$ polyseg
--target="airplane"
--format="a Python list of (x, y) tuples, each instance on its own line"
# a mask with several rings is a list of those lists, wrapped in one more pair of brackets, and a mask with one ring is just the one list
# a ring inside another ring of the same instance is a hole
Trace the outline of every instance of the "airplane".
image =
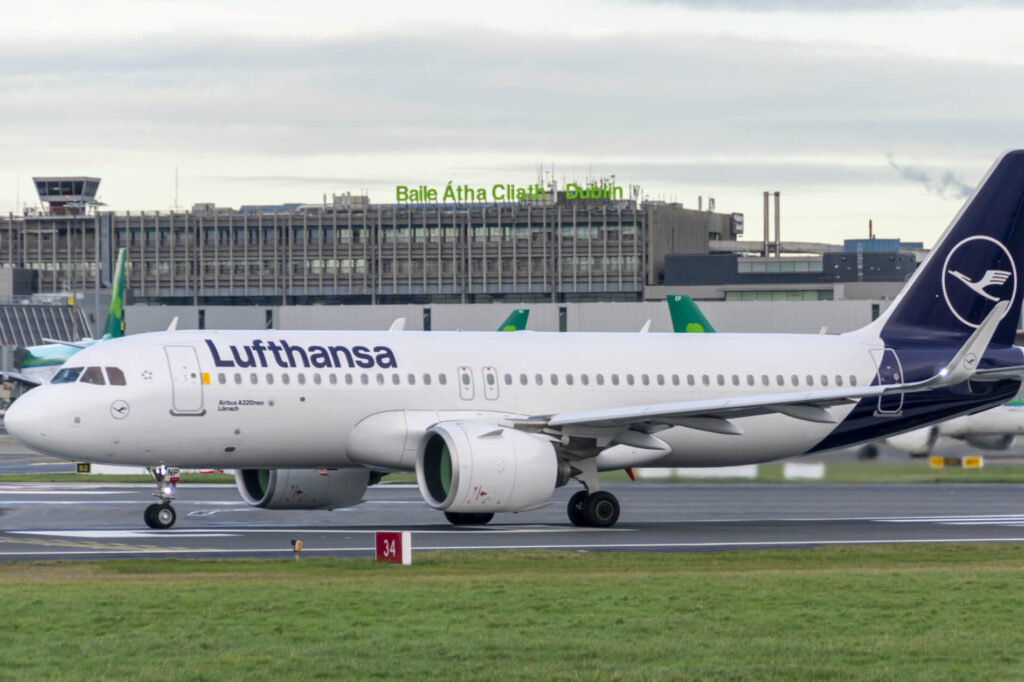
[[(940, 436), (965, 442), (973, 447), (993, 451), (1004, 450), (1012, 446), (1015, 436), (1024, 435), (1024, 401), (1019, 396), (1006, 404), (975, 414), (958, 417), (933, 425), (889, 437), (883, 442), (916, 458), (930, 455)], [(858, 455), (864, 458), (875, 458), (878, 453), (877, 444), (866, 444)]]
[[(600, 487), (598, 471), (650, 466), (722, 466), (769, 461), (856, 445), (1003, 404), (1019, 392), (1024, 374), (1024, 351), (1013, 346), (1022, 295), (1014, 255), (1024, 253), (1024, 149), (1001, 156), (889, 308), (868, 326), (842, 335), (477, 332), (287, 331), (278, 330), (157, 332), (116, 339), (84, 349), (47, 384), (25, 394), (7, 412), (7, 430), (24, 446), (65, 459), (149, 466), (157, 489), (142, 518), (153, 529), (175, 524), (173, 472), (179, 467), (235, 469), (237, 490), (248, 504), (269, 509), (338, 508), (359, 504), (367, 487), (386, 472), (414, 471), (423, 501), (455, 524), (485, 524), (497, 513), (525, 512), (548, 505), (556, 487), (576, 481), (583, 485), (571, 498), (566, 511), (572, 525), (610, 528), (621, 515), (618, 498)], [(955, 270), (978, 280), (990, 269), (1011, 272), (1011, 277), (984, 290), (1000, 299), (992, 302), (949, 274)]]
[(71, 357), (81, 350), (98, 342), (121, 337), (124, 332), (123, 309), (123, 296), (125, 281), (125, 264), (127, 249), (122, 247), (119, 251), (115, 269), (114, 285), (103, 334), (100, 339), (86, 338), (76, 342), (46, 339), (49, 343), (16, 350), (15, 354), (19, 371), (0, 371), (1, 376), (16, 382), (27, 388), (32, 388), (50, 381), (62, 365)]

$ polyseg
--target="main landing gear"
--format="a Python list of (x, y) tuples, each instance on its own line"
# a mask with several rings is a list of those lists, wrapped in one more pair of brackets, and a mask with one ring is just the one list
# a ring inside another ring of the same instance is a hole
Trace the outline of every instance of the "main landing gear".
[(620, 506), (616, 496), (606, 491), (598, 491), (590, 494), (587, 490), (580, 490), (570, 498), (567, 509), (569, 519), (575, 526), (607, 528), (615, 524), (620, 514)]
[(620, 514), (620, 506), (616, 497), (608, 492), (599, 490), (596, 461), (592, 458), (575, 463), (575, 470), (579, 472), (575, 477), (585, 486), (584, 490), (577, 491), (570, 499), (567, 508), (569, 519), (575, 526), (605, 528), (610, 527), (616, 523)]
[(157, 489), (153, 494), (161, 501), (150, 505), (145, 509), (144, 516), (145, 523), (152, 529), (167, 529), (174, 525), (176, 518), (176, 513), (170, 503), (174, 498), (174, 485), (178, 480), (179, 469), (172, 469), (165, 466), (148, 468), (153, 477)]

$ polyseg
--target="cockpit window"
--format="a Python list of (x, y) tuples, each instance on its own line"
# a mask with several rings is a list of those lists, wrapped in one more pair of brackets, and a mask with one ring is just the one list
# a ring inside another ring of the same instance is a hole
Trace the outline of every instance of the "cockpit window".
[(77, 380), (83, 369), (82, 367), (71, 367), (69, 368), (63, 368), (59, 370), (50, 383), (73, 383)]
[(80, 382), (98, 385), (105, 385), (105, 381), (102, 368), (98, 367), (87, 367), (81, 375)]
[(121, 369), (116, 367), (107, 367), (106, 369), (109, 385), (122, 386), (126, 385), (125, 375)]

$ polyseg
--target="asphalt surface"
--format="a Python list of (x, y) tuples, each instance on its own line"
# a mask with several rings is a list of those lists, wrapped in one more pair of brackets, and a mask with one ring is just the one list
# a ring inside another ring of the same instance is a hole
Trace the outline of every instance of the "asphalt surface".
[[(233, 485), (200, 484), (179, 486), (174, 506), (179, 518), (173, 529), (157, 531), (144, 526), (143, 509), (153, 501), (154, 486), (89, 483), (0, 483), (0, 561), (155, 557), (291, 557), (291, 539), (303, 540), (303, 556), (372, 557), (377, 530), (411, 530), (413, 550), (540, 549), (580, 551), (636, 551), (665, 552), (808, 547), (886, 543), (953, 542), (1024, 542), (1024, 486), (1009, 484), (887, 484), (623, 483), (606, 486), (620, 499), (622, 512), (618, 525), (609, 529), (581, 529), (569, 523), (564, 510), (569, 496), (580, 487), (574, 484), (556, 491), (551, 506), (521, 514), (499, 515), (488, 526), (453, 526), (423, 502), (415, 485), (381, 485), (370, 488), (362, 505), (336, 511), (268, 510), (252, 508), (243, 502)], [(0, 473), (74, 471), (71, 463), (28, 452), (7, 435), (0, 434)], [(883, 449), (880, 459), (905, 459), (905, 455)], [(1024, 449), (1019, 446), (1004, 454), (1017, 458)], [(855, 453), (841, 453), (831, 458), (854, 459)]]
[(807, 547), (885, 543), (954, 542), (1024, 542), (1024, 487), (1006, 484), (683, 484), (625, 483), (607, 487), (622, 501), (621, 521), (612, 529), (583, 529), (569, 524), (564, 507), (575, 486), (558, 490), (552, 505), (532, 512), (501, 516), (485, 527), (453, 527), (423, 503), (414, 485), (388, 485), (371, 487), (362, 506), (337, 511), (276, 511), (251, 508), (240, 500), (232, 485), (183, 485), (175, 502), (179, 522), (170, 530), (149, 530), (142, 521), (142, 510), (152, 501), (150, 485), (66, 484), (0, 484), (0, 560), (159, 557), (291, 557), (291, 539), (302, 539), (305, 556), (372, 557), (376, 530), (411, 530), (414, 550), (539, 549), (582, 551), (640, 551), (663, 552)]

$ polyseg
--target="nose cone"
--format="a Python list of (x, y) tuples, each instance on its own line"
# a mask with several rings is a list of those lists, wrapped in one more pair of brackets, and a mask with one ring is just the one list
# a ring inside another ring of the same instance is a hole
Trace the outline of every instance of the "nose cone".
[(48, 421), (52, 426), (52, 420), (47, 420), (46, 399), (39, 392), (45, 392), (44, 386), (29, 391), (11, 404), (4, 417), (4, 424), (9, 434), (22, 444), (32, 449), (45, 452), (47, 436), (46, 432)]

